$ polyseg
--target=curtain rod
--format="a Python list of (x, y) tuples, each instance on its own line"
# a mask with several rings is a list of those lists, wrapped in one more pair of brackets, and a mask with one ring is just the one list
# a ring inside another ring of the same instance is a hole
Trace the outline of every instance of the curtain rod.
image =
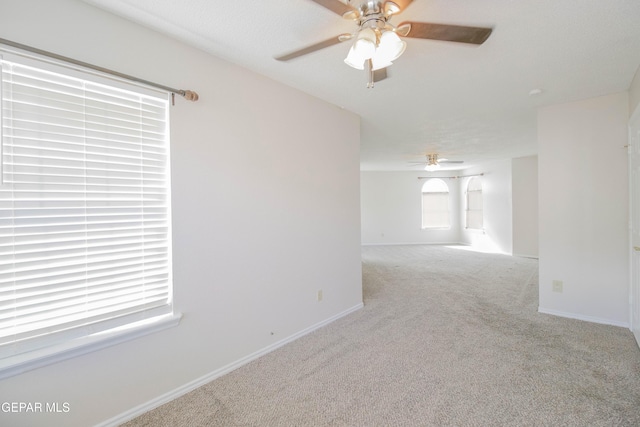
[(457, 179), (461, 178), (478, 176), (482, 176), (485, 174), (483, 173), (478, 173), (480, 174), (475, 174), (458, 176), (444, 177), (438, 176), (422, 177), (418, 177), (419, 180), (422, 179), (441, 178), (439, 179)]
[(198, 94), (194, 91), (177, 89), (152, 82), (125, 74), (91, 64), (80, 61), (60, 55), (22, 44), (5, 39), (0, 38), (0, 44), (2, 44), (17, 48), (54, 59), (59, 60), (111, 75), (147, 85), (153, 87), (161, 89), (166, 91), (172, 93), (172, 98), (176, 93), (189, 101), (197, 101), (199, 98)]

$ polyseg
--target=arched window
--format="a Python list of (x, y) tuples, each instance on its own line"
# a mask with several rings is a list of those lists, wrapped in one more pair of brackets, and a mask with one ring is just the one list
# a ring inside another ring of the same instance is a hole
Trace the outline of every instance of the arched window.
[(423, 184), (422, 191), (422, 229), (443, 228), (450, 228), (449, 198), (449, 189), (447, 184), (441, 179), (430, 179)]
[(469, 180), (467, 185), (466, 200), (467, 201), (466, 208), (466, 229), (483, 229), (483, 210), (482, 187), (482, 182), (480, 177), (474, 177)]

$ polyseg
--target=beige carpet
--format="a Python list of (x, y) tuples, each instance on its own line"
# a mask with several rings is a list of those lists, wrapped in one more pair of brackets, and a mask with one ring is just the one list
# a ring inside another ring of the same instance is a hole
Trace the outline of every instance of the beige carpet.
[(640, 351), (628, 329), (554, 317), (537, 313), (537, 260), (479, 253), (438, 246), (363, 247), (364, 308), (126, 424), (132, 426), (640, 426)]

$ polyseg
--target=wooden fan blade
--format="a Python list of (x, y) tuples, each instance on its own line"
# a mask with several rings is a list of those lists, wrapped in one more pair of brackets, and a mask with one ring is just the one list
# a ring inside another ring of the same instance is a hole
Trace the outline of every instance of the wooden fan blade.
[(391, 2), (395, 3), (400, 9), (400, 11), (404, 11), (407, 6), (413, 1), (411, 0), (391, 0)]
[(314, 2), (328, 9), (341, 16), (343, 16), (348, 13), (358, 12), (357, 10), (351, 6), (343, 3), (338, 0), (311, 0)]
[(459, 161), (451, 160), (438, 160), (438, 163), (458, 164), (464, 163), (464, 161), (458, 160)]
[(473, 27), (442, 24), (437, 24), (417, 22), (403, 22), (398, 27), (409, 24), (411, 28), (405, 37), (426, 39), (447, 41), (474, 44), (482, 44), (488, 38), (492, 31), (492, 28)]
[(339, 43), (350, 38), (352, 36), (349, 34), (342, 34), (342, 35), (331, 38), (295, 51), (275, 58), (276, 60), (281, 61), (287, 61), (316, 51)]

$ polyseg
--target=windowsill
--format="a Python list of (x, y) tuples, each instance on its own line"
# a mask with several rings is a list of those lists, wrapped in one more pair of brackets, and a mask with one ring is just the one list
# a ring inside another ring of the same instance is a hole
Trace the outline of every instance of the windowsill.
[(0, 380), (23, 373), (27, 371), (85, 354), (140, 337), (176, 326), (180, 323), (183, 314), (173, 313), (142, 321), (122, 327), (81, 338), (69, 342), (9, 357), (0, 361)]

